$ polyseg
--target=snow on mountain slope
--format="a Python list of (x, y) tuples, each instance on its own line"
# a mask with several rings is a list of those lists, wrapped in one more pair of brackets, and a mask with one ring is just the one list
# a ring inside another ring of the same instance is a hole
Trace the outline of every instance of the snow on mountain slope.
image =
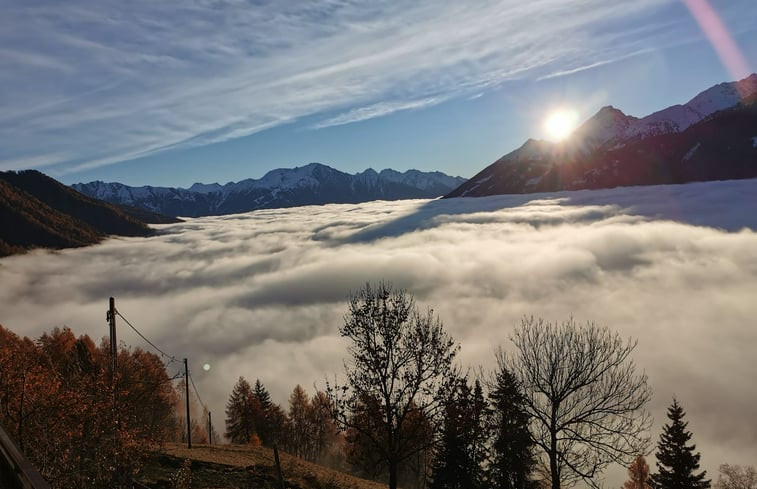
[(630, 116), (611, 106), (603, 107), (574, 131), (570, 138), (559, 143), (529, 139), (519, 148), (505, 155), (484, 169), (447, 196), (479, 196), (503, 193), (517, 193), (572, 188), (597, 188), (605, 186), (630, 185), (730, 178), (751, 178), (755, 176), (754, 154), (757, 107), (757, 73), (737, 82), (721, 83), (700, 93), (685, 104), (668, 107), (640, 119)]
[(626, 115), (620, 110), (610, 105), (603, 107), (593, 116), (576, 129), (571, 137), (579, 144), (594, 146), (598, 146), (606, 143), (610, 141), (615, 141), (623, 138), (631, 125), (639, 120), (635, 117)]
[(628, 139), (638, 137), (642, 138), (675, 132), (679, 132), (704, 118), (702, 114), (687, 106), (683, 105), (675, 105), (659, 111), (658, 111), (643, 118), (633, 121), (620, 136), (620, 140)]
[(737, 104), (741, 101), (757, 93), (757, 74), (753, 74), (745, 78), (736, 82), (731, 82), (721, 83), (710, 88), (700, 93), (689, 101), (685, 105), (705, 117), (717, 111), (731, 107)]
[(460, 185), (465, 180), (459, 177), (451, 177), (440, 172), (421, 172), (413, 169), (402, 173), (392, 170), (383, 170), (380, 174), (371, 169), (355, 175), (348, 174), (319, 163), (311, 163), (302, 167), (272, 170), (259, 179), (248, 179), (223, 185), (195, 183), (189, 189), (160, 187), (131, 187), (118, 183), (95, 182), (74, 184), (73, 188), (84, 194), (114, 203), (134, 206), (169, 215), (196, 216), (234, 213), (263, 208), (288, 207), (313, 204), (360, 202), (379, 199), (388, 200), (411, 198), (431, 198), (441, 196)]
[(495, 164), (526, 160), (536, 161), (549, 159), (559, 153), (571, 155), (578, 151), (587, 151), (606, 145), (622, 146), (629, 140), (680, 132), (718, 111), (734, 107), (742, 101), (757, 94), (757, 74), (753, 74), (737, 82), (721, 83), (702, 92), (683, 105), (674, 105), (640, 118), (627, 115), (611, 105), (602, 107), (598, 112), (578, 127), (567, 141), (560, 143), (529, 139), (519, 148), (503, 156)]
[(384, 169), (378, 175), (379, 179), (390, 182), (399, 183), (423, 190), (425, 190), (439, 186), (448, 186), (455, 187), (457, 179), (438, 171), (432, 172), (423, 172), (412, 169), (402, 173), (389, 169)]

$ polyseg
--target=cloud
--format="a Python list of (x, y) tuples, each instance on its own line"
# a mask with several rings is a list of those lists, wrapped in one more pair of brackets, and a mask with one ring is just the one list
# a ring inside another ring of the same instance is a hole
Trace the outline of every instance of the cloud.
[(364, 107), (357, 108), (320, 122), (312, 126), (313, 129), (319, 129), (339, 125), (343, 125), (379, 117), (400, 111), (422, 108), (441, 103), (443, 99), (432, 97), (419, 100), (409, 101), (383, 102)]
[[(338, 334), (349, 294), (368, 281), (387, 280), (414, 293), (419, 307), (433, 307), (462, 348), (460, 359), (464, 366), (493, 366), (495, 345), (510, 348), (508, 336), (523, 315), (537, 315), (556, 322), (573, 315), (578, 321), (593, 320), (640, 341), (634, 358), (649, 375), (655, 394), (652, 406), (657, 431), (665, 421), (665, 410), (674, 394), (684, 404), (705, 467), (713, 474), (721, 462), (752, 464), (757, 456), (757, 428), (752, 421), (757, 398), (753, 357), (757, 344), (755, 291), (757, 287), (757, 180), (449, 200), (380, 202), (260, 211), (238, 215), (192, 219), (184, 223), (157, 226), (160, 235), (148, 238), (114, 238), (94, 247), (56, 252), (37, 251), (0, 260), (0, 324), (33, 338), (55, 326), (66, 325), (97, 338), (107, 335), (104, 311), (112, 294), (121, 313), (161, 348), (180, 358), (189, 357), (201, 395), (214, 413), (221, 413), (234, 382), (240, 375), (265, 382), (276, 401), (284, 404), (296, 382), (308, 388), (341, 371), (347, 346)], [(124, 344), (149, 348), (123, 322), (119, 322), (119, 338)], [(626, 471), (618, 467), (608, 474), (611, 484), (619, 485)], [(205, 362), (213, 366), (209, 373), (198, 369)]]
[(268, 3), (264, 7), (236, 1), (172, 3), (76, 0), (49, 6), (19, 2), (5, 9), (0, 25), (0, 62), (6, 68), (0, 75), (0, 88), (14, 97), (6, 97), (0, 119), (0, 138), (5, 142), (0, 160), (32, 159), (45, 154), (69, 154), (69, 158), (55, 167), (57, 173), (77, 171), (175, 148), (191, 147), (243, 136), (308, 116), (342, 113), (315, 126), (344, 124), (458, 97), (470, 97), (515, 78), (538, 78), (624, 57), (645, 48), (665, 46), (687, 37), (691, 26), (683, 19), (665, 23), (644, 21), (645, 27), (630, 44), (622, 35), (632, 30), (633, 19), (647, 18), (671, 0), (650, 0), (608, 3), (600, 0), (523, 2), (420, 2), (388, 1)]

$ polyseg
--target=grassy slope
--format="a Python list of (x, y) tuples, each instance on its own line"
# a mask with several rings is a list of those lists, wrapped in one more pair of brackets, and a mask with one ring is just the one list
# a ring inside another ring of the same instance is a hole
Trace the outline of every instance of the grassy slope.
[[(267, 448), (224, 445), (210, 447), (206, 445), (193, 446), (190, 451), (185, 445), (169, 444), (161, 452), (154, 454), (151, 461), (142, 471), (137, 480), (149, 488), (171, 488), (170, 480), (182, 466), (183, 460), (187, 459), (191, 461), (192, 489), (279, 488), (275, 472), (273, 451)], [(342, 472), (311, 463), (280, 452), (282, 471), (286, 487), (294, 489), (385, 489), (385, 485), (351, 476)]]

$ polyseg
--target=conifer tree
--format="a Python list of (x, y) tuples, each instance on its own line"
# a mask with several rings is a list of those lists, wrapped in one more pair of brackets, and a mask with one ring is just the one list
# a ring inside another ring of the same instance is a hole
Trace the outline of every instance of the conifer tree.
[(658, 450), (656, 454), (658, 473), (651, 475), (652, 484), (655, 489), (709, 489), (711, 480), (705, 479), (706, 471), (695, 473), (699, 468), (700, 453), (694, 452), (696, 448), (695, 444), (687, 445), (693, 434), (686, 430), (688, 423), (682, 420), (686, 413), (674, 397), (673, 404), (669, 407), (667, 415), (671, 422), (663, 427), (663, 432), (658, 443)]
[(491, 413), (492, 451), (488, 466), (487, 480), (491, 489), (521, 489), (533, 486), (534, 482), (529, 479), (535, 464), (533, 441), (528, 427), (529, 417), (525, 411), (524, 402), (518, 381), (505, 365), (501, 364), (495, 375), (489, 396)]
[(252, 391), (252, 399), (250, 405), (255, 432), (257, 433), (263, 446), (271, 447), (278, 442), (285, 440), (287, 422), (286, 415), (280, 406), (272, 401), (269, 393), (260, 380), (257, 378)]
[(483, 417), (478, 415), (477, 408), (482, 408), (481, 404), (477, 405), (476, 399), (465, 378), (459, 380), (445, 407), (445, 417), (442, 430), (441, 445), (433, 465), (430, 489), (474, 489), (483, 487), (481, 468), (476, 458), (481, 452), (476, 435), (483, 432)]
[[(481, 384), (477, 378), (474, 383), (472, 398), (471, 424), (472, 430), (471, 446), (472, 460), (477, 467), (482, 467), (488, 455), (487, 443), (490, 437), (489, 432), (488, 419), (490, 415), (490, 411), (488, 403), (485, 398)], [(484, 477), (481, 473), (478, 477)]]
[(241, 444), (245, 444), (249, 443), (255, 433), (255, 428), (250, 407), (253, 399), (253, 392), (251, 386), (241, 375), (233, 388), (232, 393), (226, 405), (226, 431), (225, 435), (232, 443)]
[(258, 378), (255, 382), (253, 390), (254, 396), (256, 397), (263, 407), (266, 410), (270, 409), (273, 404), (271, 400), (270, 395), (265, 387)]
[(628, 472), (629, 480), (625, 481), (621, 489), (651, 489), (649, 482), (649, 467), (643, 454), (639, 454), (628, 467)]
[(313, 451), (309, 448), (314, 441), (314, 428), (311, 422), (310, 414), (311, 408), (309, 397), (303, 388), (298, 383), (289, 397), (289, 427), (287, 439), (287, 444), (288, 451), (292, 454), (302, 458), (307, 458)]

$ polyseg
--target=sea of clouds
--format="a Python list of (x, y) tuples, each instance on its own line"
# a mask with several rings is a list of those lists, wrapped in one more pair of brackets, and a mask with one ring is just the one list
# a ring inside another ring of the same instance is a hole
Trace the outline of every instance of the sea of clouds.
[[(639, 342), (633, 358), (648, 375), (655, 394), (650, 408), (655, 419), (655, 441), (673, 395), (683, 404), (705, 467), (715, 478), (719, 463), (757, 464), (757, 361), (757, 180), (445, 200), (424, 200), (302, 207), (187, 220), (179, 224), (158, 226), (159, 235), (149, 238), (114, 238), (94, 247), (56, 252), (37, 251), (0, 260), (0, 324), (33, 338), (56, 326), (70, 326), (76, 334), (107, 336), (105, 316), (109, 296), (115, 296), (118, 311), (167, 353), (188, 359), (200, 393), (221, 432), (224, 406), (236, 378), (260, 379), (282, 406), (297, 382), (311, 391), (342, 370), (345, 344), (338, 334), (349, 294), (368, 282), (386, 280), (413, 293), (420, 308), (432, 307), (462, 348), (458, 359), (464, 368), (492, 368), (497, 345), (510, 349), (509, 335), (525, 314), (561, 322), (572, 315), (578, 322), (592, 320)], [(127, 345), (151, 349), (119, 319), (119, 340)], [(608, 481), (617, 486), (625, 475), (618, 467), (610, 471)], [(172, 373), (181, 369), (178, 362), (168, 365)]]

